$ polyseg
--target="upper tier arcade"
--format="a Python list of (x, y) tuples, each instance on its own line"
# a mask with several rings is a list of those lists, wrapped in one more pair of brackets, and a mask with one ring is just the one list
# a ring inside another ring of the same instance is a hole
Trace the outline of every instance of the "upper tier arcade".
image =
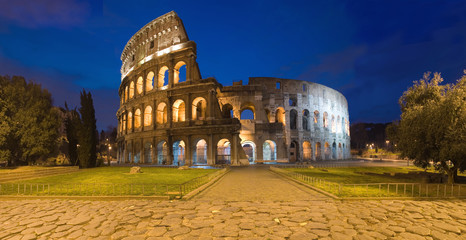
[(122, 66), (121, 69), (122, 80), (132, 71), (144, 63), (161, 56), (184, 48), (191, 47), (195, 49), (195, 43), (190, 41), (181, 20), (175, 12), (172, 11), (155, 19), (147, 24), (134, 34), (127, 43), (121, 55)]

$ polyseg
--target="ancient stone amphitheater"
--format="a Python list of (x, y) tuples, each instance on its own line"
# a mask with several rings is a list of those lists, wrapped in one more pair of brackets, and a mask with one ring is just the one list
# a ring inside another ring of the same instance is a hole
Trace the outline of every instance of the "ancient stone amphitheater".
[(122, 64), (121, 71), (122, 76), (119, 94), (121, 100), (117, 115), (119, 124), (118, 131), (118, 163), (126, 163), (167, 165), (205, 165), (228, 164), (235, 165), (289, 163), (344, 159), (350, 157), (350, 145), (348, 108), (346, 98), (335, 90), (319, 84), (305, 81), (264, 77), (251, 77), (246, 85), (235, 81), (232, 86), (223, 86), (214, 78), (202, 78), (196, 59), (196, 43), (190, 41), (180, 18), (172, 11), (152, 21), (139, 30), (127, 43), (121, 55)]

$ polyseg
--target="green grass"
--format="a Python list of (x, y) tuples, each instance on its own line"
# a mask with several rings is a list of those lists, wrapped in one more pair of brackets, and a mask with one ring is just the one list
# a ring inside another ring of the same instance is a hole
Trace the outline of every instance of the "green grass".
[[(294, 177), (311, 185), (338, 196), (343, 197), (402, 197), (449, 196), (466, 195), (466, 187), (462, 186), (448, 187), (441, 184), (427, 184), (426, 177), (423, 169), (415, 167), (350, 167), (346, 168), (290, 168), (285, 170), (303, 175), (307, 177)], [(433, 169), (427, 171), (431, 176), (435, 175)], [(466, 174), (458, 174), (464, 177)], [(403, 183), (398, 185), (395, 183)]]
[(199, 169), (179, 170), (175, 168), (160, 168), (150, 167), (146, 168), (142, 167), (143, 174), (129, 174), (130, 167), (99, 167), (101, 168), (84, 169), (71, 173), (25, 180), (21, 180), (2, 184), (1, 194), (47, 195), (111, 195), (165, 195), (169, 192), (180, 192), (180, 184), (187, 182), (194, 179), (200, 179), (193, 184), (186, 187), (189, 189), (182, 189), (183, 193), (185, 194), (208, 180), (208, 175), (215, 173), (219, 169)]

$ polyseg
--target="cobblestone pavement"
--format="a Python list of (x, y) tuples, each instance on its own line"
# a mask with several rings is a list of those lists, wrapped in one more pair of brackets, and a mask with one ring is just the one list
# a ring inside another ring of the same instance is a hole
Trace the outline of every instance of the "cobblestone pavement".
[[(251, 185), (264, 183), (251, 175), (237, 184), (251, 190), (243, 191), (224, 183), (241, 175), (234, 170), (219, 182), (197, 198), (187, 201), (132, 200), (118, 201), (94, 201), (53, 199), (41, 200), (0, 200), (0, 239), (173, 239), (449, 239), (466, 239), (466, 201), (462, 200), (415, 201), (407, 200), (388, 200), (338, 201), (327, 198), (292, 184), (288, 185), (271, 173), (259, 172), (268, 183), (263, 188), (246, 184), (249, 180)], [(220, 194), (227, 192), (228, 188), (238, 194), (254, 198), (250, 201), (234, 200)], [(269, 200), (262, 200), (249, 192), (262, 193), (269, 190), (273, 191)], [(268, 185), (274, 186), (290, 198), (285, 200)], [(253, 169), (245, 169), (245, 172), (257, 171)], [(307, 195), (299, 199), (299, 194)]]
[(197, 196), (196, 199), (203, 200), (209, 200), (213, 199), (231, 201), (284, 201), (321, 199), (326, 197), (326, 196), (307, 188), (293, 182), (289, 181), (270, 171), (268, 167), (245, 167), (241, 168), (231, 168), (230, 172), (223, 177), (222, 179)]

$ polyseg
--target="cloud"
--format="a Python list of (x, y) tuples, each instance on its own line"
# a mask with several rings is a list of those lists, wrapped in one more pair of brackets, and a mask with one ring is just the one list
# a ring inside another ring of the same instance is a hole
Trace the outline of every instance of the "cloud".
[(47, 26), (60, 27), (66, 27), (78, 25), (84, 21), (90, 15), (90, 8), (89, 4), (83, 1), (69, 0), (42, 0), (38, 1), (34, 0), (0, 0), (0, 17), (15, 24), (25, 27), (32, 28), (49, 27)]

